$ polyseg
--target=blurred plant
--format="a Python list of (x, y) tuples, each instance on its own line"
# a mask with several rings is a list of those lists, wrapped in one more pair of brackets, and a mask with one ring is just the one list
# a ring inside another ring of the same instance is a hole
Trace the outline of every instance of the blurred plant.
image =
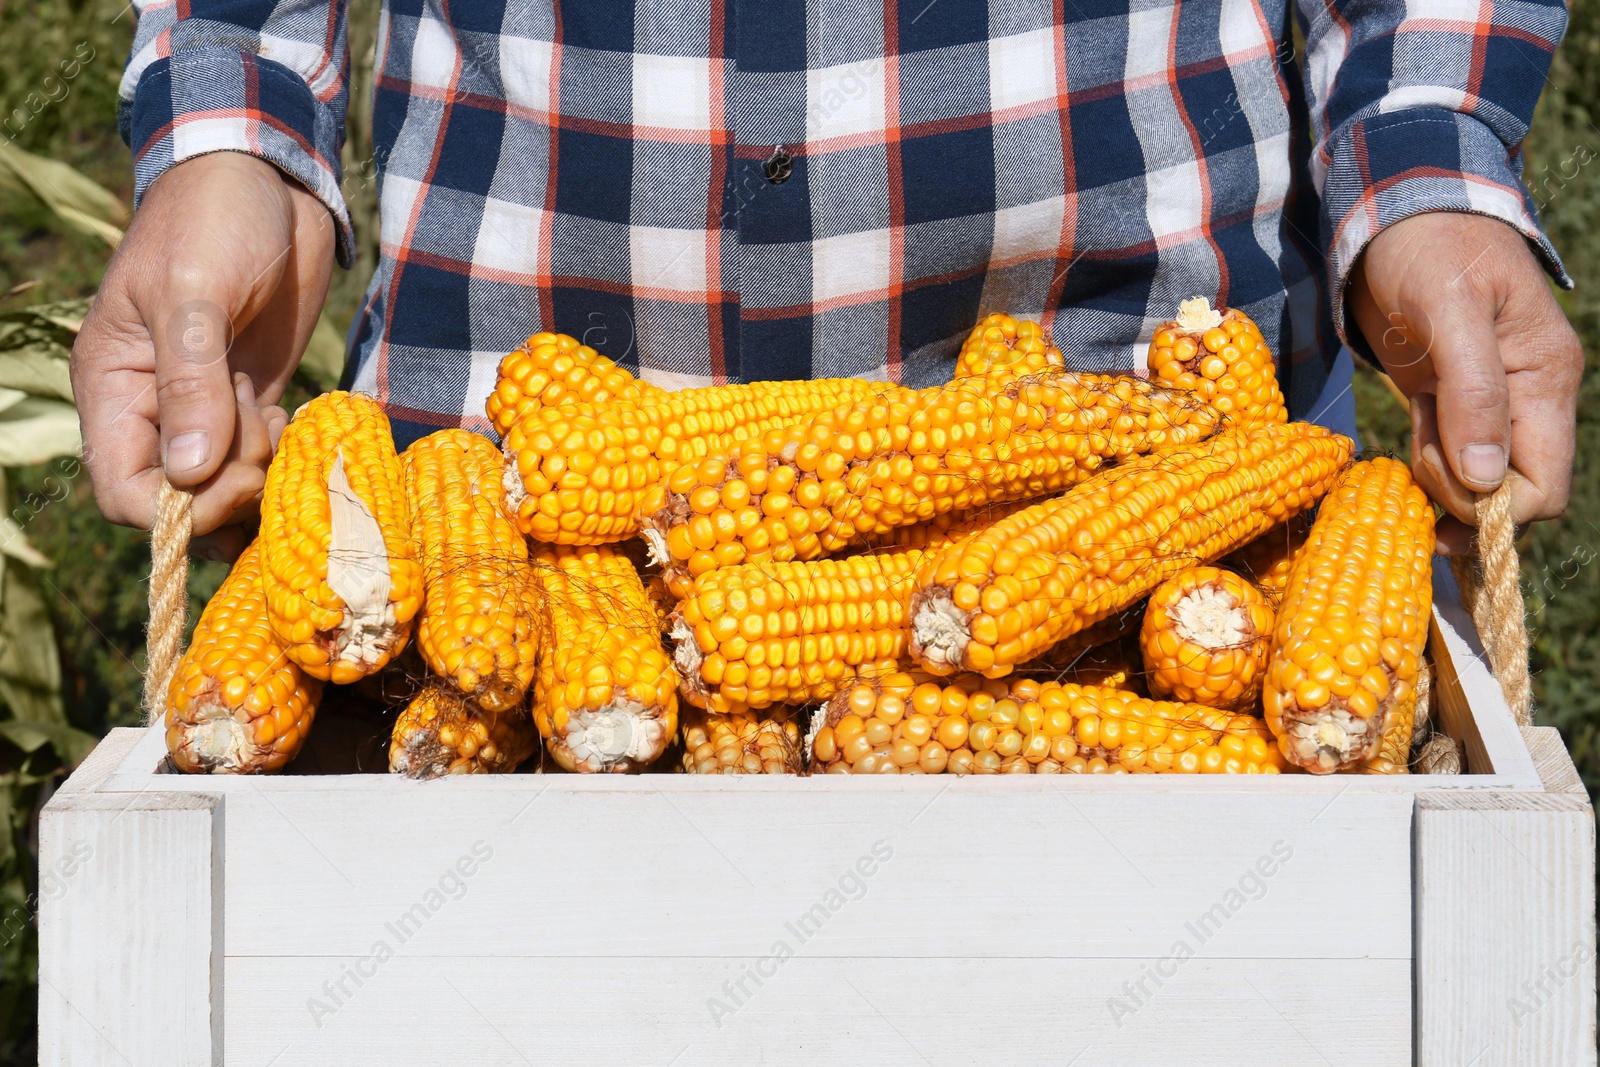
[[(31, 501), (13, 506), (8, 474), (16, 468), (61, 461), (60, 476), (53, 482), (60, 495), (80, 473), (78, 425), (66, 368), (70, 345), (86, 305), (81, 301), (33, 307), (0, 315), (0, 502), (6, 509), (0, 516), (0, 814), (6, 832), (0, 835), (0, 974), (29, 976), (36, 972), (37, 948), (33, 919), (38, 890), (34, 836), (38, 809), (62, 776), (92, 748), (97, 736), (70, 725), (63, 697), (63, 677), (45, 590), (52, 562), (30, 542), (26, 529), (35, 515)], [(30, 982), (7, 981), (0, 988), (0, 1035), (13, 1036), (31, 1020)]]

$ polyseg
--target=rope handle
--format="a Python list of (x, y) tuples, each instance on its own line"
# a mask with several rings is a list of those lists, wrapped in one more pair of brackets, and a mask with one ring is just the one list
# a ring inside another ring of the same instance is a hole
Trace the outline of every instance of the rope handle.
[(163, 475), (158, 496), (156, 514), (151, 537), (152, 565), (149, 589), (149, 621), (147, 631), (147, 662), (144, 681), (143, 698), (147, 725), (156, 726), (164, 721), (169, 686), (180, 662), (188, 608), (187, 586), (189, 545), (192, 533), (192, 493), (174, 488)]
[(1479, 495), (1476, 502), (1478, 558), (1463, 556), (1451, 557), (1451, 564), (1465, 604), (1471, 615), (1490, 662), (1491, 669), (1519, 726), (1532, 725), (1532, 692), (1528, 664), (1529, 643), (1512, 514), (1512, 484), (1508, 481), (1492, 493)]

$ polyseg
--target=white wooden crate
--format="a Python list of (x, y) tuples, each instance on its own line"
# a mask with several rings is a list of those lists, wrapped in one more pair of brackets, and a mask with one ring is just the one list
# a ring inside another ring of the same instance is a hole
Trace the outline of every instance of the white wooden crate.
[(1596, 1063), (1594, 812), (1554, 730), (1516, 727), (1448, 581), (1440, 581), (1433, 634), (1444, 726), (1466, 744), (1470, 774), (1447, 777), (945, 776), (870, 778), (488, 776), (420, 783), (385, 775), (186, 777), (158, 773), (164, 752), (158, 732), (115, 730), (43, 810), (40, 868), (54, 874), (40, 909), (41, 1064), (100, 1067), (437, 1065), (955, 1064), (1518, 1067)]

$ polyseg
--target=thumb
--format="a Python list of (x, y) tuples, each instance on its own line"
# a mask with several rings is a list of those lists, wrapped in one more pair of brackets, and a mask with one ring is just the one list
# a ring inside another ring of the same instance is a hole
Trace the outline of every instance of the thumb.
[(1487, 305), (1455, 300), (1448, 314), (1433, 317), (1432, 356), (1437, 382), (1437, 429), (1440, 449), (1452, 475), (1466, 488), (1479, 493), (1495, 490), (1506, 477), (1511, 436), (1508, 378), (1500, 352), (1492, 314)]
[(232, 320), (222, 306), (206, 298), (193, 298), (174, 302), (161, 301), (148, 321), (153, 341), (162, 466), (171, 484), (182, 487), (197, 485), (215, 473), (225, 459), (234, 434), (236, 403), (227, 357), (233, 338)]

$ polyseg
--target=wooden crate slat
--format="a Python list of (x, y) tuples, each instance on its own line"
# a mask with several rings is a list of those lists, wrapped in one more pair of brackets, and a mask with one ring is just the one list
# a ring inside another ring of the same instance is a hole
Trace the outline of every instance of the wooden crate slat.
[(1429, 646), (1434, 662), (1438, 717), (1444, 732), (1464, 745), (1468, 773), (1472, 775), (1494, 774), (1538, 782), (1537, 774), (1517, 723), (1490, 669), (1486, 654), (1460, 596), (1460, 591), (1448, 566), (1436, 566), (1433, 570), (1434, 605)]
[(1596, 1063), (1595, 910), (1595, 822), (1587, 797), (1570, 794), (1420, 794), (1416, 814), (1416, 1042), (1418, 1067), (1462, 1067), (1467, 1064), (1579, 1066)]
[(223, 941), (221, 799), (212, 795), (166, 792), (108, 794), (75, 790), (54, 797), (41, 816), (40, 873), (55, 878), (41, 894), (39, 914), (40, 971), (39, 976), (40, 1064), (44, 1067), (163, 1064), (175, 1067), (209, 1067), (222, 1057)]
[[(860, 798), (810, 790), (802, 779), (789, 792), (750, 794), (732, 805), (716, 793), (571, 794), (555, 786), (540, 794), (348, 796), (333, 819), (318, 796), (228, 794), (228, 952), (242, 955), (361, 954), (465, 857), (464, 900), (445, 904), (408, 947), (410, 953), (544, 955), (755, 955), (828, 896), (862, 894), (828, 916), (823, 936), (834, 953), (850, 956), (1158, 956), (1232, 889), (1242, 906), (1208, 948), (1212, 955), (1409, 958), (1411, 797), (1401, 794), (1261, 797), (1231, 794), (1189, 797), (1179, 806), (1166, 797), (963, 794), (961, 789)], [(1362, 899), (1363, 921), (1326, 926), (1305, 922), (1306, 911), (1341, 912)], [(471, 861), (478, 841), (493, 860)]]
[[(1137, 1006), (1124, 990), (1158, 960), (875, 959), (846, 961), (813, 957), (798, 955), (764, 967), (772, 976), (736, 1006), (722, 985), (743, 977), (748, 960), (650, 958), (507, 960), (457, 956), (388, 960), (336, 1002), (322, 987), (356, 962), (334, 958), (229, 958), (229, 999), (227, 1067), (378, 1067), (469, 1062), (486, 1067), (816, 1066), (820, 1064), (870, 1064), (876, 1067), (1024, 1064), (1124, 1067), (1173, 1065), (1393, 1067), (1410, 1062), (1410, 965), (1404, 961), (1195, 959), (1162, 968), (1173, 972)], [(733, 1009), (727, 1014), (708, 1003), (714, 998)]]

